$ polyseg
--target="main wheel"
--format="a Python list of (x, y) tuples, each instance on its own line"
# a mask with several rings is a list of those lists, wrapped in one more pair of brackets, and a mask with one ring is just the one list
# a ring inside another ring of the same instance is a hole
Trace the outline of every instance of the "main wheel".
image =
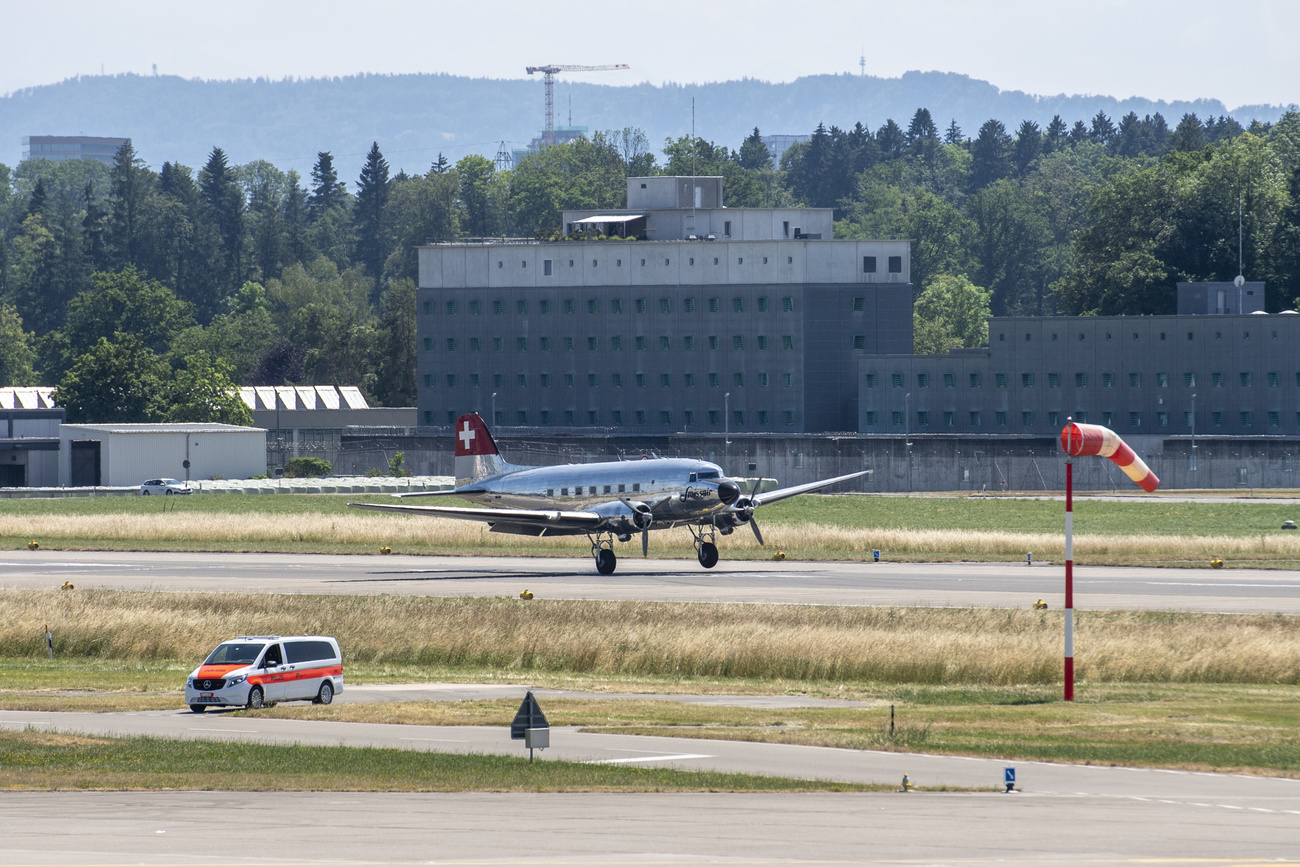
[(331, 681), (326, 680), (321, 686), (317, 696), (313, 701), (314, 704), (327, 705), (331, 703), (334, 695), (334, 692)]
[(597, 554), (596, 559), (596, 565), (598, 573), (602, 575), (609, 575), (614, 573), (616, 566), (616, 556), (612, 550), (607, 548), (601, 548)]
[(717, 563), (719, 559), (718, 549), (712, 542), (703, 542), (700, 546), (698, 557), (701, 566), (707, 569), (713, 568)]
[(200, 714), (204, 713), (206, 710), (206, 706), (201, 704), (192, 704), (188, 707), (193, 713)]
[(264, 693), (261, 687), (255, 686), (250, 690), (247, 707), (251, 709), (261, 709), (265, 707)]

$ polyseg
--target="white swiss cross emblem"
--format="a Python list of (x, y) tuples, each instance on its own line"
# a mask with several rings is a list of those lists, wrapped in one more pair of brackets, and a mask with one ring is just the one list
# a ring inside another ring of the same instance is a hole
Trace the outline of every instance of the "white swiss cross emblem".
[(470, 421), (466, 420), (464, 426), (458, 437), (462, 442), (465, 451), (470, 451), (472, 442), (476, 436), (476, 432), (471, 429)]

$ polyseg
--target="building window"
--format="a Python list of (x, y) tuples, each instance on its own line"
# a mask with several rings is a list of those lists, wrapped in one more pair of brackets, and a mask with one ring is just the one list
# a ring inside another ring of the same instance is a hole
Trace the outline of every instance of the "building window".
[(684, 373), (683, 378), (684, 386), (688, 388), (693, 388), (695, 385), (695, 373)]
[(425, 351), (431, 351), (433, 347), (433, 338), (424, 338), (423, 344)]
[(877, 268), (876, 263), (876, 257), (872, 256), (863, 256), (863, 273), (875, 273)]
[(865, 312), (865, 297), (854, 297), (852, 301), (852, 312)]
[(955, 411), (943, 411), (943, 422), (945, 426), (951, 427), (955, 426)]
[(955, 375), (952, 373), (943, 373), (943, 387), (947, 389), (954, 388), (955, 386)]
[(659, 347), (661, 351), (669, 351), (671, 348), (671, 342), (669, 336), (661, 336), (659, 340)]
[(1034, 385), (1034, 378), (1035, 374), (1031, 372), (1021, 373), (1022, 384), (1022, 388), (1032, 388)]
[(971, 427), (977, 427), (981, 426), (981, 411), (969, 411), (969, 422)]
[(890, 256), (888, 259), (888, 273), (901, 273), (902, 269), (902, 256)]
[(782, 299), (782, 311), (789, 313), (794, 311), (793, 296), (784, 296)]
[(517, 384), (519, 388), (523, 389), (527, 388), (527, 373), (518, 373), (517, 376)]
[(896, 389), (904, 387), (904, 374), (896, 372), (891, 374), (891, 386)]
[(982, 374), (977, 372), (969, 374), (969, 387), (973, 389), (977, 389), (982, 387)]
[(622, 314), (622, 299), (610, 299), (609, 303), (611, 314)]
[(742, 335), (733, 335), (733, 349), (738, 351), (743, 350), (744, 346), (743, 337)]
[(1221, 411), (1215, 411), (1211, 413), (1212, 425), (1216, 427), (1223, 427), (1225, 413)]
[(793, 335), (782, 335), (782, 346), (783, 350), (793, 350)]
[(499, 373), (495, 373), (493, 376), (493, 387), (498, 389), (503, 388), (503, 384), (504, 378), (503, 374)]
[(518, 315), (527, 315), (528, 309), (528, 301), (521, 299), (516, 301), (516, 311)]
[(575, 387), (575, 374), (571, 373), (566, 373), (564, 376), (564, 383), (565, 387), (571, 389)]
[(563, 314), (570, 315), (575, 313), (575, 303), (574, 299), (564, 299), (563, 304)]
[(643, 298), (639, 298), (634, 300), (634, 309), (637, 314), (644, 314), (647, 310), (647, 301)]
[(917, 411), (917, 419), (918, 427), (927, 427), (929, 422), (929, 411)]
[(538, 309), (540, 314), (545, 315), (549, 315), (551, 311), (551, 303), (549, 299), (541, 299), (538, 303)]
[(573, 410), (564, 410), (564, 424), (567, 426), (572, 426), (575, 422), (575, 414)]
[(1276, 411), (1268, 411), (1268, 423), (1269, 427), (1275, 428), (1280, 426), (1280, 414)]
[(1141, 412), (1131, 411), (1129, 414), (1129, 423), (1130, 427), (1139, 427), (1141, 424)]
[(685, 313), (695, 313), (695, 298), (685, 298), (683, 301), (683, 308)]
[(1184, 381), (1185, 387), (1192, 388), (1196, 387), (1196, 374), (1193, 372), (1184, 372)]
[(539, 376), (540, 385), (544, 388), (549, 388), (551, 385), (551, 375), (548, 373), (541, 373)]
[(917, 389), (927, 389), (929, 386), (929, 373), (917, 373), (916, 375)]
[(894, 426), (903, 426), (903, 413), (900, 411), (891, 411), (891, 421)]
[(1156, 411), (1156, 421), (1158, 427), (1168, 427), (1168, 411)]
[(757, 312), (764, 313), (768, 312), (769, 304), (769, 300), (767, 296), (760, 296), (757, 300)]
[(731, 221), (724, 221), (724, 237), (729, 238), (731, 237)]
[(516, 337), (516, 345), (517, 351), (523, 352), (527, 351), (527, 337)]
[(720, 300), (715, 297), (708, 299), (708, 313), (718, 313), (720, 310)]
[(998, 426), (1007, 426), (1007, 415), (1006, 411), (995, 411), (995, 424)]
[(446, 339), (446, 346), (448, 352), (453, 352), (457, 351), (457, 339), (453, 337)]
[(456, 300), (450, 300), (446, 302), (446, 311), (448, 315), (456, 315), (458, 307)]
[(610, 337), (610, 349), (614, 351), (622, 351), (622, 337), (619, 335), (614, 335)]
[(660, 412), (660, 425), (671, 425), (671, 411), (664, 410)]
[(744, 374), (741, 372), (733, 372), (733, 386), (738, 388), (744, 386)]
[[(875, 426), (878, 424), (876, 411), (867, 411), (865, 414), (865, 422), (866, 426)], [(791, 417), (794, 413), (790, 413)], [(790, 423), (788, 420), (786, 424)]]
[(499, 352), (503, 351), (504, 345), (504, 339), (501, 337), (493, 337), (493, 347), (494, 351)]
[(635, 346), (637, 351), (647, 351), (647, 338), (644, 336), (637, 336), (635, 339)]
[(768, 337), (765, 335), (758, 335), (756, 339), (757, 343), (757, 350), (768, 350)]
[(1140, 372), (1131, 372), (1128, 374), (1129, 386), (1131, 388), (1137, 388), (1141, 387), (1142, 377)]
[(695, 413), (692, 409), (683, 411), (684, 423), (685, 426), (690, 426), (695, 424)]
[(1211, 388), (1223, 388), (1223, 376), (1222, 372), (1211, 372)]
[(588, 351), (598, 351), (599, 347), (599, 337), (592, 336), (587, 338)]
[(1276, 388), (1280, 386), (1280, 372), (1267, 372), (1267, 386), (1271, 388)]
[(430, 301), (423, 301), (423, 311), (425, 315), (434, 315), (434, 302)]
[[(598, 387), (598, 374), (594, 373), (589, 373), (587, 376), (588, 387), (593, 388)], [(520, 376), (522, 377), (525, 375), (521, 374)]]
[(662, 314), (669, 314), (671, 311), (671, 303), (669, 298), (662, 298), (659, 302), (659, 312)]
[(1085, 372), (1077, 372), (1075, 375), (1075, 384), (1076, 388), (1087, 388), (1088, 374)]
[(745, 414), (743, 410), (734, 410), (732, 413), (732, 422), (737, 427), (742, 427), (745, 423)]
[(708, 374), (708, 381), (709, 387), (714, 388), (720, 387), (720, 378), (719, 373), (713, 372)]
[(600, 304), (598, 299), (589, 299), (587, 305), (588, 314), (599, 314)]
[(683, 336), (683, 349), (686, 351), (693, 351), (695, 348), (695, 336)]
[(708, 410), (709, 424), (715, 428), (721, 424), (721, 418), (719, 410)]
[[(1087, 415), (1086, 411), (1078, 410), (1074, 416), (1074, 420), (1080, 423), (1087, 423)], [(1111, 424), (1109, 412), (1106, 414), (1107, 420), (1105, 423), (1109, 426)]]
[(1049, 372), (1047, 384), (1049, 388), (1060, 388), (1061, 384), (1060, 378), (1060, 374), (1058, 373)]
[(666, 388), (671, 388), (671, 374), (667, 373), (661, 373), (660, 376), (661, 387)]
[[(550, 351), (551, 347), (551, 338), (547, 337), (541, 337), (539, 340), (539, 347), (541, 351)], [(471, 338), (472, 342), (477, 338)]]
[(543, 259), (543, 268), (544, 276), (553, 276), (553, 260), (547, 259)]
[(521, 426), (527, 425), (528, 422), (527, 417), (527, 412), (523, 410), (517, 410), (517, 424)]
[(866, 387), (872, 389), (878, 388), (878, 374), (874, 373), (865, 374)]
[(709, 349), (715, 351), (719, 349), (719, 337), (715, 335), (710, 335), (708, 338)]
[(446, 376), (447, 388), (457, 388), (457, 374), (447, 374)]
[(760, 426), (766, 426), (770, 425), (769, 415), (769, 411), (765, 410), (759, 410), (757, 421)]
[(504, 315), (504, 302), (501, 300), (493, 300), (493, 315)]
[(1048, 411), (1048, 422), (1050, 426), (1054, 428), (1060, 424), (1060, 415), (1059, 411)]
[(588, 424), (594, 426), (598, 424), (599, 415), (597, 410), (588, 410)]
[(858, 335), (853, 335), (852, 344), (854, 350), (866, 350), (866, 336), (860, 334)]
[[(1102, 425), (1108, 427), (1113, 427), (1113, 412), (1107, 411), (1102, 412)], [(1075, 417), (1075, 421), (1082, 423), (1087, 422), (1084, 414), (1080, 412), (1076, 412)]]
[[(788, 426), (791, 426), (795, 424), (795, 413), (791, 410), (785, 410), (782, 412), (783, 418), (783, 423)], [(875, 426), (875, 412), (869, 413), (871, 419), (869, 423)]]
[(622, 388), (622, 380), (621, 373), (611, 373), (611, 386), (615, 388)]
[(434, 383), (434, 376), (431, 374), (424, 374), (423, 379), (424, 387), (429, 388), (433, 387)]
[(757, 385), (760, 387), (767, 387), (769, 384), (769, 378), (767, 372), (761, 372), (757, 374)]
[(794, 387), (794, 374), (791, 372), (785, 372), (783, 375), (783, 387)]
[(1251, 411), (1243, 411), (1239, 413), (1240, 419), (1240, 425), (1243, 427), (1250, 427), (1253, 423), (1253, 416)]
[(565, 351), (570, 352), (574, 351), (575, 346), (573, 337), (564, 337), (563, 340), (563, 347)]
[(471, 373), (469, 376), (469, 383), (470, 387), (474, 388), (478, 388), (480, 385), (480, 373)]
[(995, 373), (995, 388), (1000, 389), (1005, 389), (1008, 387), (1007, 380), (1007, 374), (1003, 373)]
[(1114, 373), (1104, 372), (1102, 374), (1102, 380), (1101, 384), (1103, 388), (1111, 388), (1114, 384)]
[(1169, 385), (1169, 377), (1168, 373), (1164, 373), (1156, 372), (1156, 388), (1167, 388)]
[(635, 378), (636, 386), (640, 388), (646, 388), (646, 374), (642, 372), (635, 373)]
[(1243, 388), (1248, 388), (1252, 386), (1252, 372), (1242, 372), (1239, 374), (1240, 386)]
[(1022, 411), (1022, 426), (1029, 427), (1033, 426), (1034, 422), (1034, 415), (1033, 411)]
[(733, 297), (733, 313), (742, 313), (744, 310), (744, 301), (743, 297)]

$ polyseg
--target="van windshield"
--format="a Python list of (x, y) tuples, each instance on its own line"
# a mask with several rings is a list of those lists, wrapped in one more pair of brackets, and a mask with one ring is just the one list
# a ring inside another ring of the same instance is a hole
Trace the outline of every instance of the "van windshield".
[(209, 665), (230, 664), (251, 665), (255, 663), (262, 650), (266, 647), (265, 643), (230, 642), (219, 645), (204, 662)]

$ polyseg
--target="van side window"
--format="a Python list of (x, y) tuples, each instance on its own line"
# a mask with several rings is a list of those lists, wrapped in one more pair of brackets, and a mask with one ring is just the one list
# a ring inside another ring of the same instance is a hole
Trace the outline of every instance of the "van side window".
[(279, 644), (274, 644), (269, 646), (264, 657), (263, 666), (267, 668), (283, 664), (280, 646)]
[(285, 649), (289, 664), (294, 664), (313, 661), (334, 659), (334, 648), (326, 641), (290, 641), (285, 643)]

